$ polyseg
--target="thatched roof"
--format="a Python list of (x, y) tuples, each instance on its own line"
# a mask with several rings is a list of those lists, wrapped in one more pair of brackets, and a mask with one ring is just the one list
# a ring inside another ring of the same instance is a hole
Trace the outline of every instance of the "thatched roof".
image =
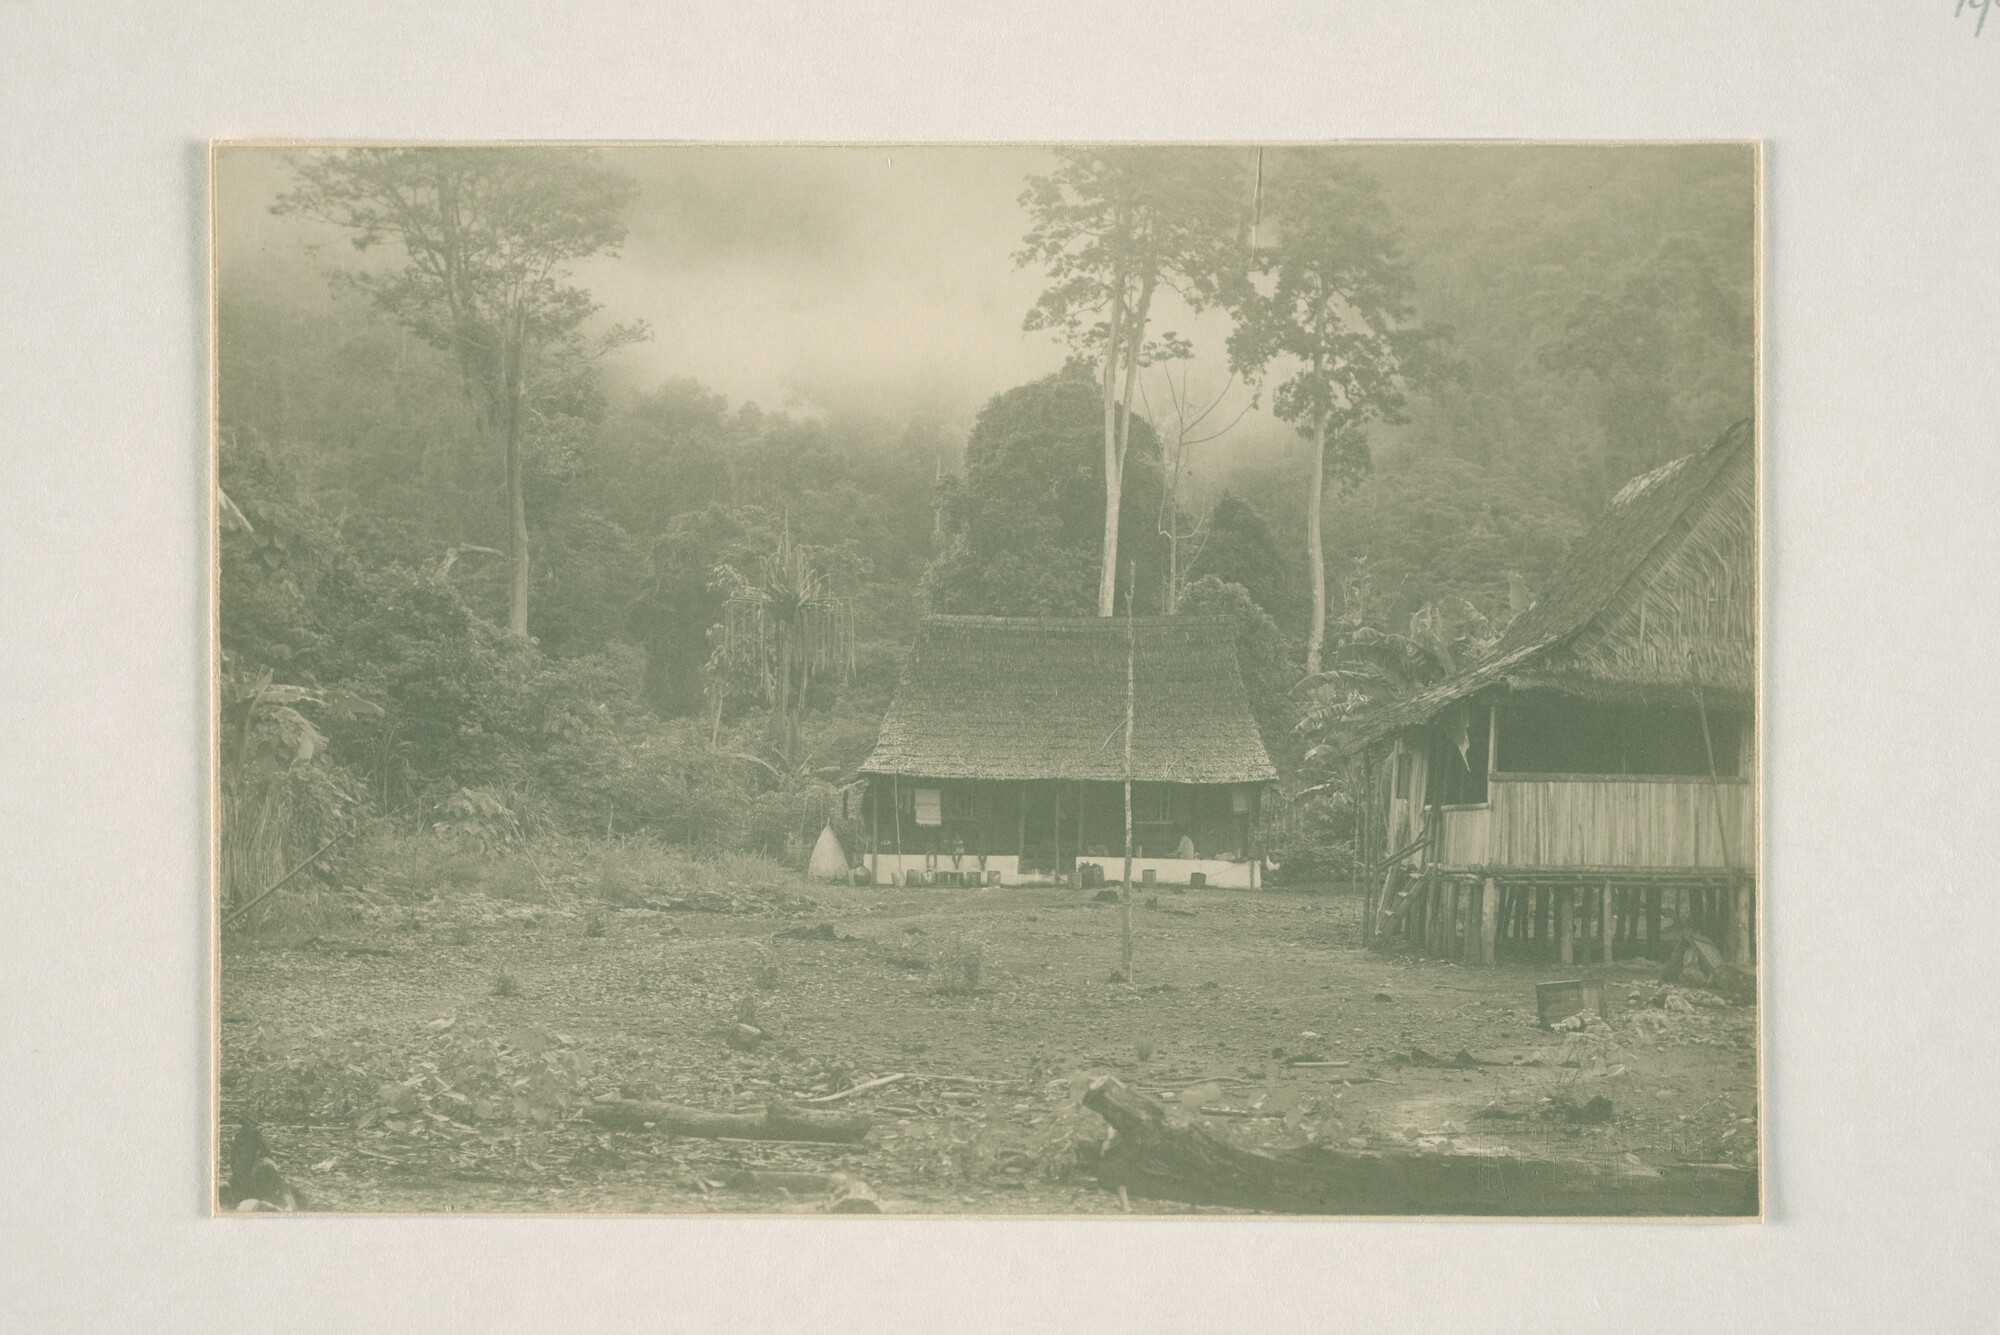
[(1221, 617), (1042, 619), (936, 616), (925, 618), (863, 773), (947, 779), (1052, 779), (1123, 780), (1128, 631), (1136, 646), (1132, 779), (1201, 784), (1271, 781), (1277, 777), (1250, 711), (1235, 655), (1233, 622)]
[(1540, 597), (1514, 620), (1485, 660), (1451, 680), (1356, 720), (1346, 745), (1357, 748), (1430, 718), (1449, 705), (1491, 686), (1546, 691), (1609, 702), (1686, 704), (1696, 684), (1716, 703), (1747, 707), (1755, 692), (1756, 563), (1753, 432), (1748, 420), (1731, 428), (1708, 450), (1675, 460), (1633, 480), (1617, 493), (1604, 515), (1578, 542)]

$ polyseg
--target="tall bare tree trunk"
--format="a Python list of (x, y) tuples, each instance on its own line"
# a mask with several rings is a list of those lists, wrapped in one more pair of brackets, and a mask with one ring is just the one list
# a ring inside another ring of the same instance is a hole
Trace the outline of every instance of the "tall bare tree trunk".
[(509, 628), (515, 635), (527, 635), (530, 570), (529, 536), (526, 520), (520, 428), (522, 387), (522, 331), (516, 329), (503, 366), (503, 390), (505, 414), (505, 464), (510, 522), (510, 551), (512, 570)]
[(1119, 518), (1122, 492), (1122, 475), (1118, 450), (1116, 375), (1122, 336), (1123, 276), (1121, 271), (1116, 281), (1108, 325), (1102, 383), (1106, 504), (1098, 601), (1098, 616), (1109, 617), (1115, 614), (1115, 592)]
[(1325, 629), (1326, 601), (1325, 573), (1321, 525), (1325, 454), (1325, 417), (1321, 413), (1315, 419), (1307, 516), (1307, 549), (1311, 588), (1311, 620), (1307, 651), (1306, 671), (1309, 676), (1321, 672)]

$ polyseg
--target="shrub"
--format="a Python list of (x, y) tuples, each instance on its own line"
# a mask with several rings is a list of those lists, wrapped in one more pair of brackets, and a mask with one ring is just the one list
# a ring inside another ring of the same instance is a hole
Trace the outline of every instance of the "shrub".
[(983, 968), (983, 946), (977, 941), (967, 938), (952, 937), (940, 941), (932, 957), (931, 968), (937, 982), (937, 991), (947, 995), (970, 995), (978, 990)]

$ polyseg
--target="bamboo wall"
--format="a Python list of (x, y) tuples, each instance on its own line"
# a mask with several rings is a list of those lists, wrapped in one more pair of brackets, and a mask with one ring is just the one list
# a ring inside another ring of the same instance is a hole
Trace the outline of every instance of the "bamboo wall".
[(1450, 866), (1478, 866), (1489, 861), (1491, 810), (1484, 808), (1469, 808), (1457, 810), (1445, 810), (1442, 814), (1441, 843), (1437, 860)]
[[(1718, 837), (1714, 789), (1708, 780), (1591, 778), (1495, 779), (1490, 788), (1490, 835), (1487, 856), (1459, 858), (1459, 849), (1448, 845), (1448, 863), (1465, 866), (1608, 867), (1654, 868), (1752, 866), (1756, 849), (1754, 784), (1742, 781), (1722, 781), (1722, 838)], [(1722, 857), (1725, 838), (1729, 863)]]

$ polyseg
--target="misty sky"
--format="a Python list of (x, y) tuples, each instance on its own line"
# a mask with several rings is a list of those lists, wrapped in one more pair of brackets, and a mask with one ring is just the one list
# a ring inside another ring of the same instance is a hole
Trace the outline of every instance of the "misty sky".
[[(1027, 176), (1053, 165), (1046, 150), (1010, 147), (798, 148), (631, 147), (606, 150), (609, 163), (641, 183), (641, 195), (628, 214), (629, 237), (620, 255), (580, 263), (574, 275), (603, 304), (608, 320), (645, 319), (653, 339), (619, 353), (609, 372), (618, 383), (642, 390), (670, 377), (692, 376), (736, 401), (753, 400), (765, 406), (868, 406), (895, 418), (914, 412), (939, 414), (963, 427), (990, 395), (1057, 369), (1066, 354), (1053, 335), (1022, 332), (1022, 319), (1046, 282), (1042, 272), (1012, 262), (1028, 223), (1017, 201)], [(259, 269), (274, 281), (320, 283), (320, 269), (361, 262), (335, 231), (268, 212), (289, 178), (282, 149), (241, 148), (219, 154), (217, 215), (220, 264)], [(1222, 387), (1225, 317), (1192, 318), (1168, 298), (1154, 324), (1197, 336), (1196, 386)]]
[[(622, 253), (581, 262), (572, 276), (603, 305), (605, 320), (645, 320), (653, 338), (615, 354), (605, 369), (614, 389), (647, 390), (670, 378), (690, 377), (738, 402), (796, 411), (860, 409), (895, 422), (916, 413), (941, 417), (962, 432), (991, 395), (1056, 370), (1067, 353), (1055, 336), (1021, 329), (1047, 276), (1013, 262), (1029, 220), (1017, 201), (1027, 178), (1054, 165), (1048, 150), (1022, 147), (772, 147), (631, 146), (605, 149), (605, 160), (640, 184)], [(1456, 229), (1492, 227), (1491, 208), (1505, 206), (1518, 217), (1523, 189), (1557, 216), (1593, 210), (1592, 184), (1615, 164), (1648, 158), (1666, 168), (1718, 153), (1740, 164), (1743, 229), (1728, 272), (1748, 283), (1755, 156), (1740, 145), (1536, 147), (1373, 145), (1342, 147), (1418, 192), (1405, 203), (1412, 250), (1438, 257), (1456, 252)], [(222, 149), (217, 170), (217, 256), (228, 278), (278, 285), (300, 301), (325, 300), (330, 268), (401, 262), (393, 244), (360, 257), (338, 230), (269, 212), (291, 179), (284, 148)], [(1221, 311), (1194, 316), (1164, 291), (1156, 298), (1151, 333), (1175, 330), (1194, 339), (1196, 357), (1174, 368), (1210, 396), (1229, 384), (1224, 348), (1230, 321)], [(1196, 472), (1292, 446), (1292, 429), (1254, 411), (1225, 440), (1197, 453)], [(1607, 274), (1651, 251), (1665, 215), (1612, 231), (1621, 243), (1556, 261)], [(1215, 421), (1231, 419), (1250, 393), (1238, 384)], [(1162, 387), (1157, 370), (1147, 376), (1156, 408)], [(1570, 170), (1546, 171), (1559, 158)]]

